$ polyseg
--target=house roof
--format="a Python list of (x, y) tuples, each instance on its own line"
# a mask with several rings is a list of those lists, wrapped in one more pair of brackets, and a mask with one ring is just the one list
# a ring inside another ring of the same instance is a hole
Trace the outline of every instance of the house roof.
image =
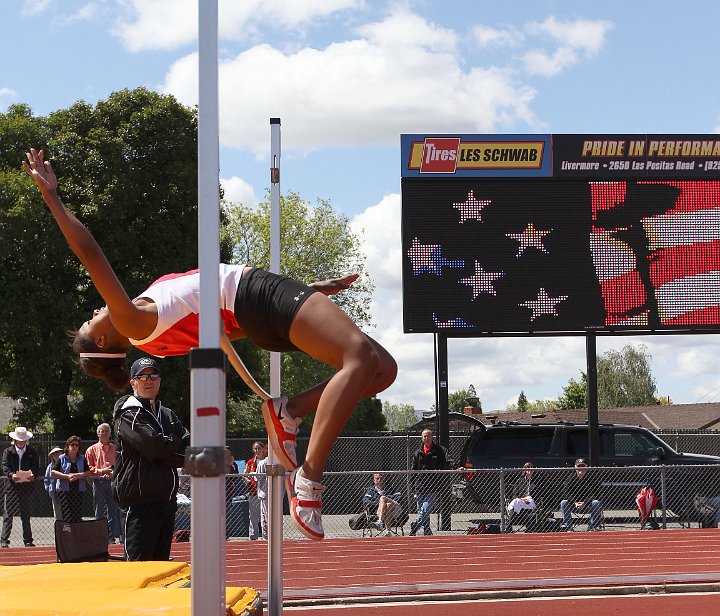
[[(620, 424), (641, 426), (653, 430), (720, 430), (720, 402), (622, 407), (598, 409), (599, 423), (608, 424)], [(587, 422), (587, 409), (558, 410), (533, 413), (507, 412), (481, 413), (470, 415), (487, 425), (506, 421), (532, 424), (566, 422), (581, 424)], [(457, 413), (450, 413), (450, 431), (470, 431), (473, 427), (466, 421), (462, 420)], [(433, 414), (407, 429), (412, 432), (435, 427), (435, 415)]]
[[(653, 430), (673, 429), (678, 430), (720, 429), (720, 402), (705, 403), (622, 407), (598, 409), (599, 423), (637, 425)], [(475, 415), (487, 424), (499, 421), (517, 421), (523, 423), (537, 423), (560, 422), (585, 423), (587, 419), (587, 409), (558, 410), (537, 413), (494, 413)]]

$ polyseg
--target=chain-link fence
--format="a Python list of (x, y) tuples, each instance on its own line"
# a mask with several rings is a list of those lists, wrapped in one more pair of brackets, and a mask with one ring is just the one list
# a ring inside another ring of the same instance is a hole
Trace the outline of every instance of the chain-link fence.
[[(513, 531), (538, 532), (560, 531), (567, 525), (571, 530), (604, 529), (635, 529), (671, 526), (713, 526), (720, 520), (720, 465), (694, 466), (602, 467), (588, 468), (580, 479), (575, 468), (533, 469), (529, 476), (520, 469), (490, 469), (415, 472), (396, 470), (327, 472), (324, 479), (323, 518), (326, 537), (356, 537), (382, 534), (419, 535), (430, 533), (464, 533)], [(247, 491), (246, 475), (228, 475), (226, 479), (226, 523), (228, 540), (248, 540), (254, 527), (254, 537), (262, 538), (262, 500)], [(27, 492), (24, 512), (28, 517), (35, 545), (53, 545), (53, 507), (41, 480), (36, 480)], [(12, 528), (7, 538), (10, 545), (23, 545), (22, 513), (10, 482), (2, 479), (4, 528), (12, 518)], [(176, 531), (190, 529), (192, 479), (183, 475), (178, 496)], [(644, 521), (640, 518), (636, 498), (644, 487), (647, 503), (652, 504), (652, 495), (647, 498), (647, 487), (652, 489), (656, 502)], [(302, 539), (291, 522), (284, 499), (284, 538)], [(93, 518), (92, 490), (83, 493), (83, 517)], [(523, 506), (514, 499), (531, 497)], [(187, 540), (189, 533), (178, 532), (177, 537)]]

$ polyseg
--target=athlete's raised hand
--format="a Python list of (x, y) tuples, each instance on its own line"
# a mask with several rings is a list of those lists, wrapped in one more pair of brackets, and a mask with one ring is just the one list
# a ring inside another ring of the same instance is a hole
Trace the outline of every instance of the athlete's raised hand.
[(37, 151), (33, 148), (26, 154), (27, 162), (22, 160), (22, 165), (25, 170), (35, 181), (40, 189), (43, 193), (56, 190), (58, 185), (57, 178), (53, 170), (50, 162), (44, 160), (44, 154), (43, 150)]
[(308, 285), (326, 296), (334, 295), (349, 288), (353, 282), (359, 278), (359, 273), (354, 273), (343, 277), (314, 282)]

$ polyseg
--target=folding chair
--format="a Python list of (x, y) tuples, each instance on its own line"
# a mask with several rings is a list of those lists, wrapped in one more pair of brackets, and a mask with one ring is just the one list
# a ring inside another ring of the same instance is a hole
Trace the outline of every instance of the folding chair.
[(54, 524), (55, 543), (58, 562), (95, 562), (111, 560), (126, 560), (122, 557), (110, 555), (108, 551), (108, 524), (105, 518), (70, 523), (57, 519)]

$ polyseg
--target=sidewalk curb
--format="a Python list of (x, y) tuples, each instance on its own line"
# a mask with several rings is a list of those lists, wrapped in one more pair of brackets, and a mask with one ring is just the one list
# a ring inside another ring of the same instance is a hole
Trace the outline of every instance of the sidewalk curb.
[(428, 593), (350, 597), (332, 597), (313, 599), (286, 599), (283, 603), (283, 607), (337, 606), (380, 603), (429, 602), (479, 601), (486, 600), (553, 598), (584, 596), (655, 595), (663, 594), (704, 593), (720, 592), (720, 582), (692, 583), (648, 584), (617, 586), (597, 586), (510, 590), (501, 590), (466, 592)]

